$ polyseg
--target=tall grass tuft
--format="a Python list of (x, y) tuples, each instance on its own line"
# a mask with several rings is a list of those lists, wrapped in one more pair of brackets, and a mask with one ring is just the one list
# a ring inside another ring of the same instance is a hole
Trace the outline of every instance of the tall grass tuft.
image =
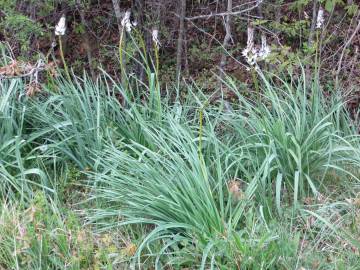
[(28, 132), (28, 105), (26, 97), (22, 96), (22, 90), (24, 86), (22, 82), (18, 80), (0, 81), (0, 197), (3, 198), (19, 199), (21, 202), (30, 198), (34, 188), (39, 188), (51, 191), (51, 185), (48, 181), (46, 174), (35, 165), (37, 158), (37, 153), (32, 151), (33, 143), (38, 137), (38, 134), (32, 134)]
[(357, 178), (360, 166), (358, 146), (359, 138), (351, 127), (350, 122), (342, 101), (337, 96), (325, 97), (318, 84), (306, 85), (305, 76), (285, 81), (277, 77), (273, 82), (262, 74), (264, 90), (261, 104), (252, 102), (240, 95), (234, 84), (230, 81), (228, 85), (234, 92), (238, 94), (240, 106), (231, 115), (227, 114), (223, 121), (231, 130), (227, 136), (237, 147), (237, 151), (247, 156), (244, 166), (255, 173), (267, 163), (268, 173), (258, 184), (258, 198), (265, 205), (271, 205), (267, 201), (270, 197), (279, 212), (283, 209), (280, 204), (290, 200), (296, 207), (302, 198), (312, 195), (317, 196), (321, 190), (326, 190), (326, 179), (335, 175)]
[[(232, 172), (238, 170), (238, 166), (227, 158), (229, 146), (218, 141), (214, 129), (209, 126), (204, 130), (202, 156), (198, 152), (198, 134), (196, 127), (176, 121), (170, 110), (163, 116), (162, 125), (155, 126), (150, 122), (142, 122), (142, 128), (149, 138), (153, 138), (154, 150), (135, 142), (128, 144), (126, 151), (114, 145), (107, 145), (105, 153), (97, 153), (102, 156), (97, 173), (92, 175), (90, 184), (94, 191), (92, 199), (97, 203), (97, 209), (90, 214), (90, 221), (103, 226), (103, 229), (131, 224), (146, 224), (150, 230), (136, 250), (136, 264), (139, 268), (144, 262), (142, 258), (147, 256), (154, 257), (154, 264), (159, 269), (174, 260), (181, 261), (181, 265), (197, 266), (201, 269), (224, 266), (233, 267), (239, 264), (259, 266), (266, 262), (270, 265), (281, 265), (278, 256), (269, 261), (266, 250), (270, 246), (279, 244), (278, 238), (274, 232), (266, 229), (265, 220), (253, 219), (251, 212), (255, 211), (251, 200), (256, 188), (256, 178), (246, 187), (235, 192), (228, 185), (233, 176)], [(159, 241), (163, 244), (161, 250), (153, 251), (152, 245)], [(247, 222), (258, 229), (252, 231)], [(294, 252), (293, 247), (285, 252)]]
[(100, 79), (95, 83), (85, 77), (83, 80), (76, 78), (73, 82), (65, 81), (56, 83), (56, 91), (49, 89), (42, 94), (46, 96), (33, 101), (32, 111), (33, 119), (33, 124), (36, 128), (37, 132), (47, 131), (48, 135), (41, 143), (46, 146), (49, 152), (55, 151), (55, 154), (63, 159), (72, 161), (80, 168), (92, 167), (95, 158), (91, 154), (91, 150), (102, 150), (103, 141), (112, 138), (114, 132), (113, 125), (120, 114), (121, 109), (121, 105), (111, 88), (106, 86)]

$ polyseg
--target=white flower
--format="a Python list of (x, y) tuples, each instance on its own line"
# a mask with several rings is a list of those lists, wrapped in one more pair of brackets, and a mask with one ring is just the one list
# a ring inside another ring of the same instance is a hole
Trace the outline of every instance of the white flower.
[(316, 26), (317, 29), (321, 29), (324, 23), (324, 9), (323, 11), (322, 7), (320, 7), (318, 12)]
[(55, 28), (55, 35), (60, 36), (61, 36), (65, 35), (66, 27), (66, 20), (65, 15), (62, 15), (62, 16), (59, 21)]
[(247, 45), (242, 52), (242, 54), (245, 58), (248, 64), (252, 66), (256, 64), (259, 60), (263, 60), (267, 58), (271, 51), (270, 47), (267, 45), (266, 36), (264, 35), (261, 36), (261, 40), (262, 42), (260, 50), (257, 45), (256, 47), (253, 40), (254, 38), (254, 30), (252, 27), (248, 27), (248, 30)]
[(157, 29), (153, 29), (152, 34), (152, 39), (155, 45), (155, 46), (159, 48), (161, 45), (161, 44), (158, 38), (159, 32)]
[(267, 45), (266, 36), (264, 35), (261, 36), (262, 44), (261, 48), (258, 55), (263, 61), (266, 57), (267, 58), (271, 51), (270, 47)]
[(126, 11), (124, 16), (121, 22), (122, 27), (125, 27), (127, 32), (131, 32), (131, 29), (133, 25), (132, 24), (130, 20), (131, 13), (130, 11)]
[[(242, 54), (246, 59), (247, 62), (251, 65), (255, 64), (253, 62), (253, 60), (254, 42), (253, 43), (254, 30), (252, 27), (248, 27), (247, 32), (247, 45), (242, 52)], [(251, 51), (251, 55), (250, 53)]]
[(254, 45), (253, 39), (254, 35), (254, 29), (252, 27), (248, 27), (247, 32), (247, 47), (250, 51), (251, 49)]

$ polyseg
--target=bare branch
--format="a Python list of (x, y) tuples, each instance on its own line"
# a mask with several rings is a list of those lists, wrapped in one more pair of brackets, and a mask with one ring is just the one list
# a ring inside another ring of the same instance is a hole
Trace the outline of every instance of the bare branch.
[[(236, 11), (228, 12), (230, 11), (219, 13), (213, 13), (206, 15), (200, 15), (192, 17), (185, 17), (186, 20), (190, 21), (200, 19), (208, 19), (212, 17), (219, 16), (230, 16), (239, 15), (250, 11), (257, 8), (257, 7), (263, 2), (258, 0), (256, 1), (252, 1), (246, 4), (253, 4), (255, 5), (248, 8)], [(180, 15), (175, 14), (178, 16)]]
[(339, 76), (341, 69), (342, 65), (342, 61), (347, 47), (351, 44), (352, 41), (359, 31), (360, 29), (360, 20), (359, 20), (357, 25), (354, 31), (348, 40), (345, 44), (342, 51), (338, 65), (337, 71), (336, 72), (336, 76), (335, 83), (336, 89), (339, 85)]
[[(229, 44), (229, 42), (232, 38), (231, 27), (231, 16), (229, 15), (227, 15), (225, 21), (224, 20), (224, 25), (226, 33), (223, 42), (222, 47), (226, 50)], [(226, 58), (227, 54), (224, 52), (222, 55), (219, 67), (221, 74), (220, 73), (221, 79), (224, 73), (224, 68), (226, 64)], [(227, 0), (227, 10), (230, 11), (232, 10), (232, 0)]]

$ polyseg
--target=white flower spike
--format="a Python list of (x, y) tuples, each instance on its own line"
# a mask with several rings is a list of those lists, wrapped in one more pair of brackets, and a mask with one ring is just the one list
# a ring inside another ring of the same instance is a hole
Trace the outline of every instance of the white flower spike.
[(261, 36), (262, 44), (261, 48), (259, 52), (259, 57), (263, 60), (268, 57), (271, 51), (270, 47), (267, 44), (266, 36), (264, 35)]
[(248, 27), (247, 32), (247, 44), (246, 48), (242, 51), (242, 55), (245, 57), (248, 63), (252, 62), (251, 55), (249, 53), (253, 50), (254, 42), (253, 43), (254, 29), (252, 27)]
[(156, 47), (158, 48), (162, 45), (161, 44), (158, 38), (159, 32), (157, 29), (153, 29), (152, 34), (152, 39)]
[(323, 11), (322, 7), (320, 7), (318, 12), (316, 26), (317, 29), (321, 29), (324, 23), (324, 9)]
[(66, 27), (66, 20), (65, 15), (62, 15), (62, 16), (59, 21), (55, 28), (55, 35), (57, 36), (61, 36), (65, 35)]
[(125, 28), (127, 32), (131, 32), (131, 29), (133, 25), (132, 24), (130, 20), (131, 13), (130, 11), (126, 11), (124, 16), (121, 22), (122, 27), (126, 27)]
[(258, 61), (265, 60), (269, 55), (271, 51), (270, 47), (267, 44), (266, 36), (264, 35), (261, 36), (261, 47), (255, 46), (254, 41), (254, 30), (252, 27), (248, 27), (247, 36), (247, 44), (246, 48), (243, 49), (242, 54), (245, 58), (247, 62), (250, 66), (254, 66), (257, 62)]

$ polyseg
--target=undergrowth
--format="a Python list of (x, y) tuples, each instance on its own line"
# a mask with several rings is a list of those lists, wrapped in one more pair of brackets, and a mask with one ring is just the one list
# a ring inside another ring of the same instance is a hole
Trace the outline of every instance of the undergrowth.
[(317, 82), (306, 83), (305, 76), (292, 75), (290, 80), (272, 75), (259, 73), (263, 90), (259, 101), (245, 98), (230, 77), (223, 80), (224, 86), (239, 98), (232, 103), (221, 98), (215, 99), (195, 91), (196, 86), (188, 85), (186, 96), (179, 94), (179, 89), (172, 95), (163, 93), (160, 101), (160, 90), (156, 75), (147, 67), (147, 80), (143, 82), (128, 78), (126, 85), (115, 82), (105, 73), (94, 82), (87, 77), (73, 77), (72, 81), (60, 78), (47, 85), (34, 97), (24, 96), (24, 82), (20, 79), (0, 80), (0, 195), (2, 203), (0, 213), (0, 268), (7, 269), (246, 269), (359, 269), (359, 233), (360, 205), (359, 174), (360, 164), (359, 138), (344, 105), (346, 100), (336, 93), (325, 96)]

